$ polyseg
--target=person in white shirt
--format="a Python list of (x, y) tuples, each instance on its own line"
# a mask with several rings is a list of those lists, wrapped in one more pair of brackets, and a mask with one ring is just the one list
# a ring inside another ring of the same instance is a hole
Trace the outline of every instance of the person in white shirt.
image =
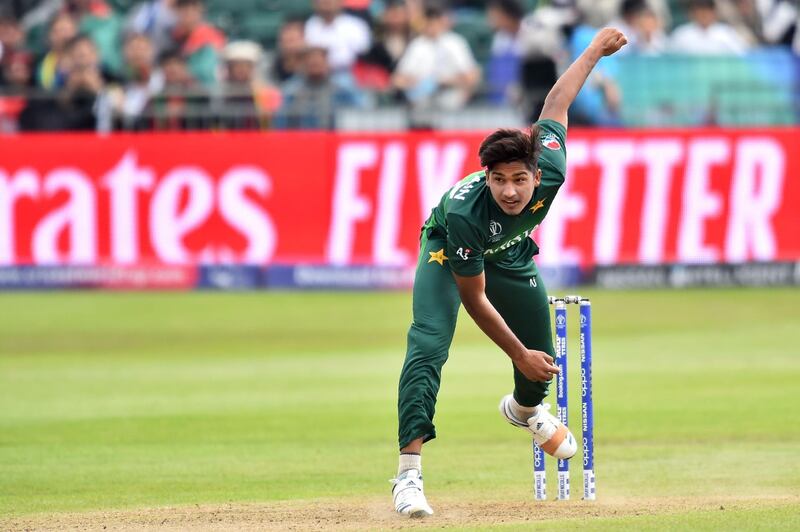
[(628, 39), (628, 45), (620, 51), (620, 55), (634, 54), (657, 55), (666, 51), (667, 45), (667, 37), (664, 31), (664, 24), (659, 15), (648, 0), (623, 0), (620, 7), (618, 18), (612, 21), (608, 26), (618, 28)]
[(471, 96), (480, 79), (480, 71), (467, 41), (461, 36), (449, 30), (449, 21), (442, 7), (432, 5), (425, 8), (425, 18), (422, 33), (412, 41), (400, 61), (392, 81), (395, 87), (405, 92), (406, 96), (413, 105), (420, 107), (432, 106), (437, 108), (456, 109), (463, 107)]
[(315, 14), (305, 23), (305, 39), (308, 46), (325, 48), (328, 52), (328, 60), (331, 69), (335, 71), (345, 71), (350, 69), (356, 60), (358, 55), (367, 51), (371, 43), (371, 36), (369, 27), (361, 18), (342, 12), (342, 0), (315, 0), (314, 4)]
[(763, 27), (763, 37), (768, 44), (789, 45), (796, 55), (800, 55), (800, 5), (794, 0), (771, 0), (771, 2), (760, 2)]
[(732, 54), (737, 55), (744, 54), (748, 48), (747, 44), (730, 25), (723, 23), (719, 21), (714, 0), (692, 0), (689, 6), (689, 12), (690, 22), (676, 28), (671, 36), (669, 50), (675, 53), (698, 55), (717, 55)]
[(149, 0), (140, 4), (130, 11), (126, 21), (126, 34), (144, 34), (149, 38), (154, 49), (155, 57), (176, 46), (171, 33), (176, 23), (176, 15), (174, 7), (175, 0)]

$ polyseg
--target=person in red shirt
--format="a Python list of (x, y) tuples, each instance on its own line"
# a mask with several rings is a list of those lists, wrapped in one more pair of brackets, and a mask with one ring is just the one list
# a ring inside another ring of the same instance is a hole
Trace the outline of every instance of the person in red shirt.
[(194, 78), (204, 85), (209, 86), (214, 85), (219, 78), (219, 57), (226, 40), (225, 35), (205, 20), (204, 4), (202, 0), (176, 0), (175, 7), (177, 20), (174, 31), (174, 37), (179, 46), (181, 53), (187, 61), (188, 67)]

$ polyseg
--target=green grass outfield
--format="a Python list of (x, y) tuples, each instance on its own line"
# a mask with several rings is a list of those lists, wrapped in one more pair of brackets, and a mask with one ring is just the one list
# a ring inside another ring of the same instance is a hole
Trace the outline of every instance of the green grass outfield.
[[(0, 526), (68, 514), (229, 503), (355, 505), (364, 500), (388, 516), (378, 527), (402, 525), (391, 516), (388, 480), (396, 469), (395, 420), (396, 385), (411, 311), (409, 293), (254, 293), (232, 294), (25, 293), (0, 295)], [(598, 500), (624, 510), (590, 513), (583, 502), (569, 503), (562, 519), (557, 502), (545, 503), (547, 523), (606, 529), (627, 526), (634, 529), (798, 529), (800, 519), (800, 290), (754, 290), (594, 292), (594, 377)], [(438, 439), (426, 446), (424, 464), (428, 498), (441, 515), (436, 526), (466, 526), (446, 519), (448, 503), (523, 504), (532, 510), (530, 439), (501, 420), (495, 404), (511, 388), (511, 365), (463, 313), (444, 376), (437, 413)], [(573, 431), (578, 433), (577, 343), (570, 339)], [(533, 523), (513, 517), (488, 523), (500, 529), (529, 528)], [(581, 498), (580, 462), (573, 462), (573, 497)], [(549, 469), (549, 494), (555, 494), (555, 473)], [(576, 333), (577, 315), (570, 314), (571, 333)]]

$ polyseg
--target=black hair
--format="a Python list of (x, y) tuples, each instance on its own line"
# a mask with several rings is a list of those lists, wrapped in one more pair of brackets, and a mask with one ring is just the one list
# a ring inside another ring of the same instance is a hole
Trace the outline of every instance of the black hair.
[(171, 61), (178, 61), (186, 64), (186, 60), (183, 56), (181, 52), (178, 48), (172, 48), (166, 50), (159, 56), (158, 60), (158, 64), (162, 66), (167, 63)]
[(427, 19), (431, 19), (440, 18), (446, 15), (447, 11), (447, 7), (444, 3), (440, 2), (434, 0), (425, 2), (424, 9), (424, 17)]
[(649, 11), (650, 7), (646, 0), (623, 0), (620, 6), (620, 10), (619, 12), (621, 17), (626, 18), (636, 15), (645, 11)]
[(66, 19), (70, 21), (77, 27), (78, 25), (75, 17), (70, 14), (66, 12), (59, 12), (52, 17), (47, 24), (48, 32), (55, 26), (57, 22)]
[(123, 42), (125, 44), (135, 40), (144, 39), (151, 43), (152, 42), (149, 36), (145, 33), (138, 32), (132, 31), (124, 35)]
[(689, 9), (716, 9), (716, 4), (714, 0), (690, 0), (689, 5)]
[(83, 42), (88, 42), (96, 49), (98, 48), (95, 42), (88, 34), (84, 33), (79, 33), (68, 40), (63, 49), (67, 52), (71, 51), (74, 48), (79, 44)]
[(491, 171), (496, 164), (518, 161), (522, 163), (531, 171), (535, 171), (537, 167), (537, 162), (542, 150), (542, 146), (539, 140), (540, 128), (534, 124), (529, 132), (513, 129), (499, 129), (485, 138), (481, 144), (478, 153), (481, 165)]
[(496, 8), (508, 16), (516, 20), (522, 20), (524, 17), (526, 12), (525, 7), (520, 0), (490, 0), (486, 3), (488, 8)]

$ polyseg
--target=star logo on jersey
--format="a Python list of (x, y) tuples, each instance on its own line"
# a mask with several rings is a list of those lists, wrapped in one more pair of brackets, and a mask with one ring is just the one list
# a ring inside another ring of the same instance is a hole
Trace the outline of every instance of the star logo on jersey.
[(441, 249), (435, 252), (429, 252), (430, 257), (427, 263), (435, 262), (443, 266), (445, 260), (449, 259), (444, 255), (444, 251), (445, 250)]
[(561, 149), (561, 144), (556, 135), (552, 133), (549, 133), (543, 137), (542, 137), (541, 141), (542, 145), (548, 149), (556, 151)]
[(530, 209), (531, 213), (535, 213), (539, 209), (544, 207), (545, 201), (544, 199), (539, 199)]

